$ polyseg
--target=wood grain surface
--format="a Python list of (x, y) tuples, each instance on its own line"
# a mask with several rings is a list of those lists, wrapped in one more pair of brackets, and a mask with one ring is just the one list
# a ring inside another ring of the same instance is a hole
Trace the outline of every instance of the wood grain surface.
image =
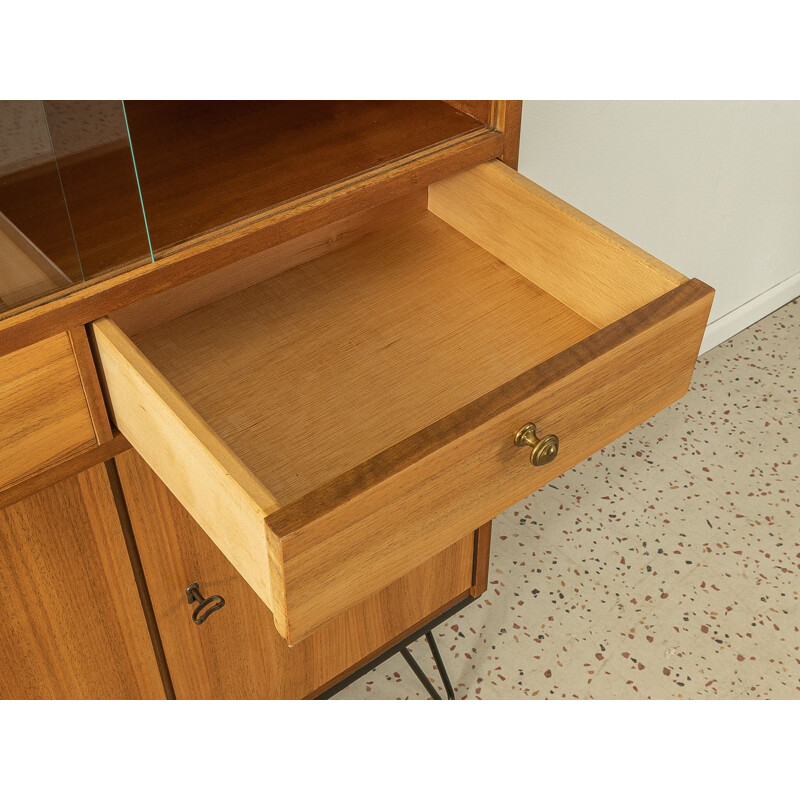
[(129, 336), (173, 319), (262, 282), (275, 275), (334, 251), (343, 249), (365, 235), (419, 215), (427, 208), (427, 189), (404, 195), (396, 199), (323, 226), (298, 237), (233, 263), (181, 285), (161, 292), (119, 309), (110, 316)]
[(606, 325), (633, 311), (685, 281), (684, 276), (503, 164), (496, 161), (464, 172), (429, 187), (429, 209), (463, 234), (597, 326)]
[[(431, 214), (422, 211), (415, 219), (368, 234), (347, 248), (318, 258), (262, 283), (134, 336), (134, 343), (281, 504), (291, 502), (592, 333), (595, 328)], [(128, 434), (118, 410), (118, 427)]]
[(278, 507), (277, 502), (234, 452), (221, 441), (208, 425), (111, 320), (105, 318), (93, 323), (92, 330), (103, 383), (115, 425), (163, 480), (272, 611), (278, 626), (286, 624), (279, 550), (264, 522), (266, 514)]
[[(490, 519), (680, 397), (687, 390), (714, 292), (699, 282), (693, 281), (536, 367), (487, 396), (462, 409), (303, 498), (272, 513), (266, 521), (281, 541), (289, 641), (299, 641), (327, 618), (378, 589), (402, 569), (421, 562), (452, 543), (467, 520)], [(556, 433), (561, 441), (559, 456), (548, 467), (532, 468), (525, 451), (513, 446), (514, 432), (527, 422), (535, 422), (542, 433)]]
[(52, 485), (81, 472), (97, 464), (101, 464), (121, 452), (130, 448), (130, 443), (117, 431), (111, 440), (59, 462), (43, 471), (35, 473), (29, 477), (0, 490), (0, 508), (13, 504)]
[(97, 465), (0, 511), (0, 594), (3, 603), (0, 618), (0, 699), (157, 699), (165, 697), (104, 467)]
[(68, 331), (79, 375), (97, 440), (100, 445), (112, 440), (112, 432), (107, 410), (98, 377), (97, 371), (85, 326), (79, 326)]
[[(472, 584), (473, 533), (461, 537), (453, 546), (338, 617), (296, 646), (290, 648), (276, 631), (269, 611), (176, 499), (136, 453), (128, 451), (116, 459), (177, 698), (301, 699), (325, 684), (342, 676), (415, 626), (464, 597)], [(200, 626), (193, 624), (185, 593), (186, 586), (197, 580), (204, 595), (219, 593), (225, 598), (226, 606)]]
[(333, 184), (480, 128), (480, 122), (440, 101), (126, 101), (126, 109), (153, 249), (158, 251), (305, 194)]
[(65, 459), (96, 446), (97, 439), (69, 335), (64, 332), (50, 338), (2, 357), (0, 363), (0, 487), (8, 486)]
[[(713, 294), (706, 285), (680, 275), (497, 162), (429, 187), (429, 211), (413, 206), (398, 223), (370, 230), (343, 249), (331, 249), (320, 239), (307, 240), (325, 253), (255, 285), (135, 334), (133, 342), (108, 319), (97, 324), (98, 349), (117, 425), (272, 610), (278, 631), (292, 644), (451, 545), (477, 520), (490, 518), (668, 404), (686, 390)], [(513, 444), (513, 433), (527, 421), (561, 437), (561, 453), (555, 464), (536, 470)], [(287, 245), (286, 256), (293, 263), (303, 258)]]

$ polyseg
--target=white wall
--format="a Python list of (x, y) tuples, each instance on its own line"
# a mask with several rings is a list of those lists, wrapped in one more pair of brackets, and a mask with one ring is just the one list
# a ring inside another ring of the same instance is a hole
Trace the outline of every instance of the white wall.
[(522, 173), (688, 276), (700, 278), (717, 290), (703, 349), (711, 348), (800, 294), (800, 102), (656, 101), (524, 101), (519, 168)]

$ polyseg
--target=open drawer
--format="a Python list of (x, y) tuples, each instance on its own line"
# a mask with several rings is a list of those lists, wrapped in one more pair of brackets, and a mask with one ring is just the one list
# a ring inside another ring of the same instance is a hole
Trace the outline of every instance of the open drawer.
[[(249, 276), (234, 294), (218, 289), (188, 289), (140, 311), (94, 322), (96, 351), (115, 424), (273, 612), (276, 627), (290, 643), (384, 587), (681, 396), (688, 387), (714, 291), (680, 275), (499, 162), (486, 163), (344, 224), (345, 236), (327, 230), (253, 257), (238, 271)], [(531, 422), (526, 442), (515, 434)]]

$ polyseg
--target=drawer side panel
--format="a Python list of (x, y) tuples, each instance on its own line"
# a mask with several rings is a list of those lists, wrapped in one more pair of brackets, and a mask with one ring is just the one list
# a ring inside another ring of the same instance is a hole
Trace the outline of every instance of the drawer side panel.
[(273, 612), (279, 630), (284, 623), (279, 560), (268, 542), (269, 532), (264, 521), (266, 515), (279, 507), (269, 493), (111, 320), (105, 318), (92, 324), (95, 345), (107, 398), (114, 423), (132, 445), (207, 533), (231, 563)]
[(597, 326), (608, 325), (686, 281), (683, 275), (505, 165), (496, 161), (481, 165), (432, 185), (429, 189), (429, 209), (454, 228)]

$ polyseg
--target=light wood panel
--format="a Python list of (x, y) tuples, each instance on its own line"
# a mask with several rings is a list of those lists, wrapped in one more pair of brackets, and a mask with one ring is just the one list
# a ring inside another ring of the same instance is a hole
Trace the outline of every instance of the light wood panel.
[[(369, 595), (407, 565), (419, 563), (453, 542), (468, 521), (493, 517), (681, 396), (687, 389), (714, 293), (699, 281), (692, 281), (529, 371), (305, 497), (271, 514), (266, 521), (281, 541), (290, 642), (300, 640), (333, 613)], [(514, 433), (526, 422), (535, 422), (542, 433), (557, 433), (561, 443), (559, 455), (549, 466), (532, 468), (525, 451), (513, 446)]]
[(647, 303), (685, 281), (685, 277), (505, 165), (495, 160), (429, 186), (429, 209), (453, 227), (597, 326), (607, 325)]
[(264, 523), (265, 514), (279, 506), (271, 494), (252, 474), (233, 451), (224, 444), (186, 401), (163, 377), (110, 319), (96, 321), (92, 326), (96, 349), (101, 365), (101, 375), (116, 426), (159, 476), (168, 481), (172, 490), (260, 597), (272, 610), (278, 625), (285, 624), (279, 554), (281, 548), (274, 541), (268, 546), (269, 532)]
[[(137, 454), (129, 451), (116, 459), (177, 697), (182, 698), (303, 698), (383, 648), (386, 644), (464, 596), (471, 585), (473, 538), (471, 532), (445, 551), (340, 616), (291, 649), (277, 633), (268, 610), (159, 479)], [(191, 608), (185, 600), (185, 587), (196, 580), (205, 594), (219, 593), (226, 599), (226, 606), (198, 627), (191, 620)]]
[[(416, 218), (365, 236), (346, 249), (322, 257), (182, 317), (135, 335), (135, 344), (281, 504), (287, 504), (592, 333), (594, 327), (426, 211)], [(124, 422), (117, 412), (118, 424), (125, 433)]]
[(317, 258), (327, 253), (343, 249), (367, 234), (419, 215), (427, 209), (427, 190), (409, 194), (326, 225), (264, 251), (235, 262), (187, 283), (145, 298), (118, 310), (110, 316), (129, 336), (171, 320), (266, 280), (270, 277)]
[(15, 483), (59, 461), (90, 449), (98, 443), (69, 335), (63, 333), (0, 358), (0, 450), (4, 456), (0, 460), (0, 488)]
[(0, 699), (39, 699), (164, 698), (164, 693), (104, 467), (99, 464), (0, 511), (0, 596), (3, 602), (0, 617)]

